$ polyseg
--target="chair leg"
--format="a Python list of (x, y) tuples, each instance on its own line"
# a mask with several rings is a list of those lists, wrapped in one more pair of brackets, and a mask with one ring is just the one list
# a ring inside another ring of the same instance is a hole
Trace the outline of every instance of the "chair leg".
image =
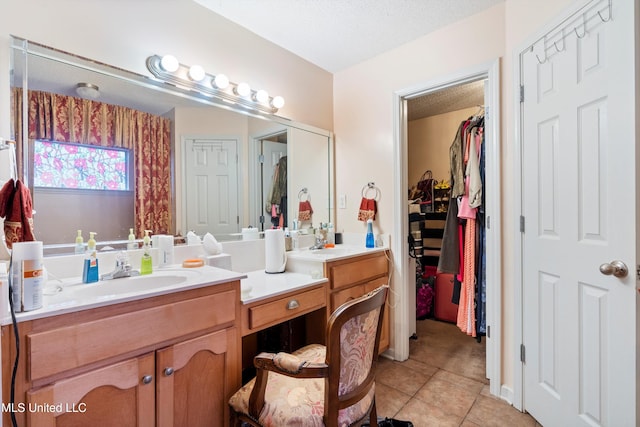
[(371, 410), (370, 413), (370, 421), (369, 423), (370, 427), (378, 427), (377, 418), (377, 413), (376, 408), (375, 397), (374, 397)]

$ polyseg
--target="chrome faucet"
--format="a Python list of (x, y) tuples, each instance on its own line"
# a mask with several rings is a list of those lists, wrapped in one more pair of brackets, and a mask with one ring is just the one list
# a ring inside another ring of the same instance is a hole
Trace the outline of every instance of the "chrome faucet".
[(116, 264), (115, 268), (112, 272), (105, 274), (101, 275), (101, 280), (108, 280), (128, 277), (137, 276), (141, 273), (137, 270), (133, 270), (129, 261), (128, 255), (122, 250), (116, 257)]
[(327, 240), (323, 238), (324, 237), (320, 234), (316, 234), (316, 241), (315, 245), (312, 246), (308, 249), (312, 250), (323, 249), (325, 245), (327, 242)]

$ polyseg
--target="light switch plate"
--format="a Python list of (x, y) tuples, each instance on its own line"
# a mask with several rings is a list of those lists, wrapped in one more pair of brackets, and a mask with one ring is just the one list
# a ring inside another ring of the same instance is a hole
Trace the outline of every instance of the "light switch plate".
[(346, 194), (340, 194), (338, 198), (338, 208), (342, 209), (346, 209)]

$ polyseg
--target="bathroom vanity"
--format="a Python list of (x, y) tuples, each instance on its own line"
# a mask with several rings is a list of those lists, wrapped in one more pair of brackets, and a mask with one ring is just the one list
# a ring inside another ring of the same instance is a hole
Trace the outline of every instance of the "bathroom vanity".
[[(240, 281), (244, 275), (210, 267), (203, 267), (204, 277), (145, 291), (116, 293), (99, 298), (85, 297), (72, 298), (66, 305), (60, 302), (36, 311), (19, 313), (20, 360), (15, 383), (15, 414), (20, 426), (86, 425), (127, 426), (226, 425), (228, 418), (228, 398), (240, 385)], [(4, 405), (8, 405), (11, 387), (11, 371), (16, 353), (15, 338), (12, 324), (2, 326), (2, 357)], [(120, 279), (95, 285), (107, 288), (133, 279)], [(10, 426), (10, 413), (5, 411), (3, 421)], [(156, 279), (169, 283), (161, 274)]]

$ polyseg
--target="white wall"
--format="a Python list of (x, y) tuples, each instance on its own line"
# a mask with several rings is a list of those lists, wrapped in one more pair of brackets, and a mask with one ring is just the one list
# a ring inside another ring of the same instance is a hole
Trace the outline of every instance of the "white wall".
[(151, 75), (146, 69), (145, 60), (149, 55), (172, 53), (184, 64), (199, 64), (212, 73), (224, 73), (234, 82), (246, 81), (253, 87), (263, 87), (273, 94), (281, 94), (287, 103), (279, 112), (281, 116), (328, 130), (333, 129), (332, 92), (332, 75), (308, 62), (238, 26), (190, 0), (81, 1), (73, 0), (3, 0), (0, 6), (0, 77), (0, 114), (0, 135), (7, 137), (9, 133), (9, 36), (14, 35), (145, 75)]
[[(503, 260), (502, 283), (503, 318), (502, 382), (508, 388), (513, 386), (514, 352), (512, 325), (514, 312), (513, 289), (514, 277), (513, 264), (514, 206), (513, 169), (514, 120), (513, 89), (513, 50), (538, 28), (566, 7), (571, 0), (545, 0), (535, 1), (507, 0), (506, 2), (413, 41), (334, 75), (334, 118), (336, 141), (336, 195), (347, 195), (347, 209), (337, 209), (337, 228), (350, 232), (364, 232), (364, 225), (356, 220), (361, 187), (368, 181), (375, 181), (381, 190), (382, 196), (378, 206), (380, 215), (376, 221), (377, 232), (392, 233), (395, 222), (406, 219), (393, 217), (394, 188), (393, 163), (394, 153), (393, 92), (423, 85), (427, 82), (442, 79), (448, 75), (501, 58), (501, 104), (502, 210)], [(402, 240), (404, 236), (391, 236)]]

